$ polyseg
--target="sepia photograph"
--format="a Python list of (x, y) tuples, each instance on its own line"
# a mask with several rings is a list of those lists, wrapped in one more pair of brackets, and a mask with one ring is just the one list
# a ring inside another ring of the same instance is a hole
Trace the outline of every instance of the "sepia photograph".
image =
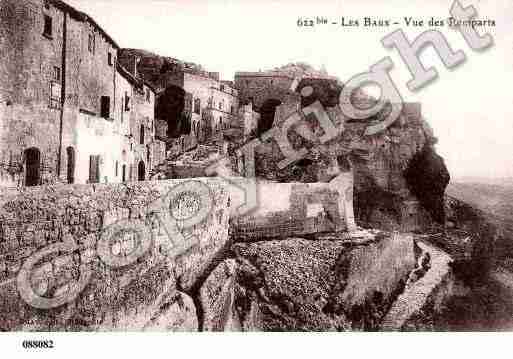
[(368, 333), (361, 344), (393, 334), (405, 342), (410, 332), (421, 333), (420, 344), (428, 333), (513, 332), (513, 2), (509, 0), (239, 0), (0, 0), (0, 333), (0, 341), (16, 338), (11, 344), (20, 353), (52, 353), (73, 340), (101, 340), (81, 335), (125, 333), (124, 342), (142, 343), (143, 338), (176, 344), (179, 337), (205, 332), (223, 332), (218, 338), (246, 338), (259, 332), (248, 345), (259, 347), (279, 333), (302, 333), (298, 341), (328, 334), (339, 345), (356, 333)]

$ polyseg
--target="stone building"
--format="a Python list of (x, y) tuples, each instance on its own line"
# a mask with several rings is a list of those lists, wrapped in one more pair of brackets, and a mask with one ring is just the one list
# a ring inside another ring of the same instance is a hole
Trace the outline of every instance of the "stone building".
[(200, 141), (206, 141), (208, 137), (227, 129), (229, 124), (237, 117), (238, 109), (238, 95), (236, 90), (231, 87), (229, 83), (220, 81), (218, 73), (209, 73), (186, 67), (167, 74), (166, 75), (169, 85), (175, 85), (192, 95), (191, 135), (193, 135)]
[[(133, 73), (137, 72), (153, 85), (157, 89), (158, 95), (156, 114), (158, 120), (162, 120), (168, 122), (168, 137), (170, 138), (168, 145), (178, 143), (178, 145), (195, 142), (187, 136), (192, 136), (200, 143), (204, 143), (223, 130), (238, 122), (238, 111), (239, 107), (238, 92), (231, 81), (221, 81), (218, 73), (205, 71), (201, 66), (150, 53), (144, 50), (128, 49), (121, 49), (120, 54), (120, 62)], [(178, 139), (176, 142), (170, 139)]]
[[(140, 87), (140, 80), (124, 82), (116, 64), (119, 46), (91, 17), (58, 0), (1, 0), (0, 5), (0, 50), (3, 57), (0, 67), (0, 185), (15, 186), (31, 186), (55, 182), (79, 183), (92, 182), (116, 182), (124, 179), (121, 172), (123, 151), (127, 151), (126, 139), (122, 126), (122, 99), (137, 88), (148, 92), (150, 101), (154, 103), (155, 93), (147, 86)], [(141, 110), (152, 126), (153, 114), (142, 106), (135, 106), (133, 111)], [(148, 131), (150, 137), (155, 131)], [(146, 108), (154, 106), (150, 102)]]

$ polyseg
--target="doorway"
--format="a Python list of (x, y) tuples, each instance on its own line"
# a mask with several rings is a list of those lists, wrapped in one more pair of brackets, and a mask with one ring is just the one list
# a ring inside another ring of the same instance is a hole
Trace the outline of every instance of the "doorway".
[(39, 149), (35, 148), (30, 148), (25, 151), (26, 168), (25, 179), (25, 185), (29, 187), (32, 186), (36, 186), (40, 185), (41, 180), (40, 179), (40, 167), (41, 155)]
[(145, 163), (142, 161), (140, 161), (138, 165), (138, 180), (141, 181), (145, 181), (146, 177), (145, 167)]

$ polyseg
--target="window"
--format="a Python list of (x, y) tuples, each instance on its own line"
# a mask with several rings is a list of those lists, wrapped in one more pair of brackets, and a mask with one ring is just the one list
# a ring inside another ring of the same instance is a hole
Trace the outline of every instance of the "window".
[(52, 108), (56, 109), (60, 108), (61, 100), (61, 70), (58, 66), (54, 66), (51, 74), (50, 93), (50, 108)]
[(120, 119), (121, 123), (123, 123), (124, 105), (124, 99), (123, 96), (120, 100), (121, 106), (121, 110)]
[(101, 117), (108, 119), (110, 118), (110, 97), (108, 96), (102, 96), (101, 99)]
[(199, 99), (195, 99), (194, 102), (194, 113), (199, 114), (200, 114), (201, 102), (201, 100)]
[(147, 102), (151, 102), (151, 94), (150, 89), (147, 88), (146, 91), (146, 100)]
[(225, 89), (224, 85), (220, 85), (220, 90), (222, 91), (226, 90)]
[(117, 160), (115, 163), (115, 177), (118, 177), (119, 167), (119, 163)]
[(128, 92), (125, 92), (125, 111), (130, 111), (130, 97), (128, 96)]
[(145, 142), (145, 130), (144, 125), (141, 125), (140, 128), (140, 144), (144, 144)]
[(52, 81), (50, 85), (50, 108), (57, 109), (61, 108), (60, 107), (61, 99), (61, 87), (60, 83), (59, 83)]
[(61, 83), (61, 72), (60, 68), (55, 66), (53, 70), (53, 74), (52, 75), (53, 81)]
[(233, 104), (230, 108), (230, 113), (232, 113), (233, 115), (234, 111), (234, 107)]
[(73, 147), (68, 147), (66, 151), (67, 153), (67, 180), (68, 184), (73, 184), (74, 182), (75, 162), (75, 152)]
[(98, 155), (94, 156), (90, 156), (90, 160), (89, 179), (89, 183), (99, 183), (100, 181), (100, 172), (99, 168), (100, 162), (100, 157), (101, 156)]
[(53, 26), (52, 22), (53, 22), (51, 17), (47, 15), (44, 15), (44, 24), (43, 35), (49, 38), (52, 38), (53, 32)]
[(110, 52), (108, 52), (108, 64), (109, 66), (113, 66), (113, 62), (112, 53)]
[(93, 55), (95, 52), (95, 35), (93, 34), (89, 34), (88, 43), (88, 49)]

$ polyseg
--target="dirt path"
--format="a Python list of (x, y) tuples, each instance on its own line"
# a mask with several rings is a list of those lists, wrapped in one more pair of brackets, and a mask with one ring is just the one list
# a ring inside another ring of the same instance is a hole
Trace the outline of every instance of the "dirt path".
[(412, 315), (420, 310), (424, 305), (429, 296), (436, 287), (450, 271), (449, 265), (452, 260), (450, 256), (440, 250), (419, 241), (418, 245), (423, 251), (429, 253), (431, 257), (431, 268), (424, 276), (417, 281), (407, 286), (404, 291), (395, 302), (383, 321), (382, 328), (383, 331), (393, 331), (400, 330), (404, 324)]

